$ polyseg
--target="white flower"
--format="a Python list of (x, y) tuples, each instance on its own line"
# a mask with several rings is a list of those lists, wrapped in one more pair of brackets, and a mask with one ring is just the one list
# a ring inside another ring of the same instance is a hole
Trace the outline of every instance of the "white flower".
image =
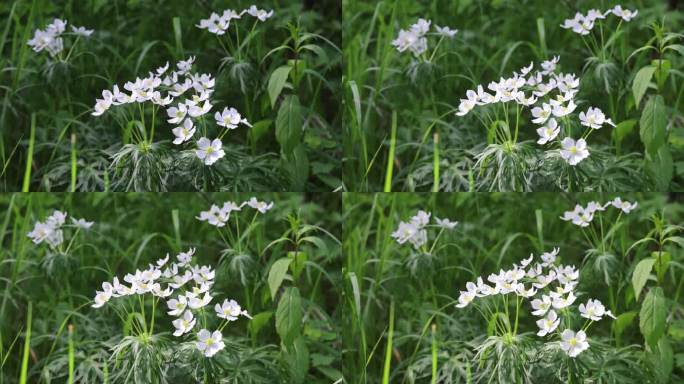
[(456, 34), (459, 31), (455, 29), (453, 30), (448, 27), (440, 27), (436, 25), (435, 26), (436, 31), (437, 29), (437, 34), (444, 37), (449, 38), (453, 38)]
[(584, 208), (579, 205), (576, 205), (573, 211), (565, 211), (561, 219), (565, 221), (572, 221), (572, 223), (581, 227), (586, 227), (590, 224), (593, 219), (593, 212), (586, 211)]
[(608, 203), (614, 206), (616, 208), (620, 209), (625, 213), (630, 213), (631, 211), (632, 210), (636, 208), (638, 204), (637, 202), (631, 203), (627, 201), (622, 201), (620, 197), (616, 197), (615, 199)]
[(184, 312), (183, 317), (172, 321), (172, 323), (176, 329), (173, 333), (174, 336), (181, 336), (186, 333), (190, 331), (194, 326), (196, 322), (196, 320), (193, 316), (191, 311), (188, 310)]
[(548, 120), (552, 112), (551, 107), (548, 103), (543, 103), (541, 108), (539, 107), (534, 107), (531, 111), (533, 117), (532, 122), (536, 124), (542, 125)]
[(576, 333), (569, 329), (567, 329), (562, 332), (561, 337), (562, 341), (560, 343), (561, 349), (567, 353), (571, 357), (575, 357), (585, 350), (589, 348), (589, 344), (586, 340), (586, 333), (583, 331), (579, 331)]
[(587, 14), (586, 17), (588, 19), (592, 20), (601, 19), (605, 19), (605, 15), (600, 11), (596, 9), (590, 9)]
[(96, 99), (96, 103), (94, 107), (94, 112), (90, 114), (94, 116), (99, 116), (101, 115), (111, 107), (113, 99), (112, 101), (111, 97), (110, 99)]
[[(272, 202), (268, 203), (264, 201), (258, 201), (255, 197), (251, 197), (250, 200), (245, 203), (246, 204), (252, 208), (257, 210), (261, 213), (263, 214), (270, 210), (273, 207), (274, 203)], [(239, 210), (239, 207), (235, 206), (237, 209), (233, 208), (233, 210)]]
[(550, 100), (553, 106), (552, 112), (554, 116), (558, 117), (562, 117), (567, 115), (571, 113), (576, 109), (576, 105), (573, 100), (570, 100), (568, 104), (566, 105), (561, 104), (563, 103), (554, 103), (554, 100)]
[(461, 291), (458, 300), (459, 304), (456, 304), (456, 307), (461, 308), (463, 308), (470, 304), (474, 299), (476, 297), (476, 293), (473, 291)]
[(180, 266), (184, 266), (190, 262), (195, 252), (195, 248), (191, 248), (186, 252), (181, 252), (177, 257)]
[(537, 333), (538, 336), (542, 337), (553, 332), (558, 326), (560, 322), (560, 320), (554, 310), (551, 310), (546, 317), (537, 321), (536, 322), (540, 330)]
[(237, 320), (240, 315), (247, 316), (245, 317), (251, 318), (247, 311), (242, 310), (239, 304), (234, 300), (229, 300), (225, 299), (222, 305), (216, 304), (215, 309), (218, 317), (223, 318), (229, 321), (233, 321)]
[(40, 222), (36, 222), (36, 223), (32, 231), (27, 234), (28, 237), (31, 238), (34, 244), (39, 244), (44, 241), (48, 239), (53, 233), (55, 231), (52, 225), (45, 223)]
[(469, 113), (475, 106), (477, 102), (475, 100), (465, 99), (461, 99), (458, 109), (458, 112), (456, 112), (457, 117), (458, 116), (463, 116)]
[(177, 64), (178, 71), (180, 75), (187, 73), (191, 68), (195, 60), (194, 56), (191, 57), (184, 61), (179, 61)]
[(548, 266), (553, 264), (554, 263), (559, 252), (559, 248), (554, 248), (553, 251), (549, 252), (544, 252), (541, 256), (541, 258), (543, 262), (542, 266)]
[(422, 35), (426, 34), (429, 30), (432, 21), (421, 18), (419, 18), (417, 22), (411, 26), (411, 31), (412, 31), (418, 34)]
[(203, 161), (206, 165), (211, 165), (226, 155), (222, 148), (222, 144), (221, 140), (217, 138), (212, 141), (205, 137), (201, 137), (198, 142), (198, 148), (195, 152), (198, 158)]
[(222, 340), (222, 336), (221, 331), (217, 330), (212, 333), (205, 329), (199, 330), (198, 337), (199, 340), (196, 344), (199, 351), (203, 352), (206, 357), (211, 357), (224, 348), (226, 346)]
[(557, 122), (554, 118), (550, 118), (546, 126), (536, 129), (537, 132), (540, 137), (537, 142), (538, 144), (542, 145), (547, 143), (555, 139), (558, 135), (560, 131), (560, 126), (558, 126)]
[(532, 297), (533, 296), (537, 293), (537, 290), (532, 287), (529, 288), (531, 289), (526, 289), (524, 285), (525, 284), (520, 283), (516, 288), (516, 294), (521, 297), (528, 298)]
[(424, 210), (419, 210), (411, 219), (411, 223), (415, 225), (420, 228), (424, 227), (425, 226), (429, 223), (431, 215), (431, 213), (423, 211)]
[[(170, 257), (168, 253), (167, 253), (165, 257), (157, 260), (156, 263), (159, 268), (163, 267), (168, 261)], [(166, 277), (170, 277), (166, 275), (167, 274), (165, 273), (162, 274)], [(174, 263), (173, 267), (175, 268), (176, 266)]]
[(185, 310), (187, 306), (187, 298), (183, 295), (179, 295), (177, 299), (172, 299), (167, 301), (167, 305), (170, 310), (168, 314), (172, 316), (178, 316), (182, 314)]
[(274, 13), (272, 9), (269, 13), (265, 10), (257, 9), (256, 5), (252, 5), (249, 9), (246, 10), (247, 13), (252, 16), (263, 22), (270, 18)]
[(173, 140), (173, 144), (179, 145), (191, 139), (194, 134), (196, 130), (192, 121), (189, 117), (184, 121), (183, 125), (172, 129), (172, 133), (177, 137)]
[(578, 12), (573, 19), (566, 19), (560, 27), (567, 29), (572, 29), (576, 33), (583, 35), (588, 35), (593, 28), (595, 18), (589, 18), (584, 16)]
[(531, 305), (534, 310), (532, 313), (535, 316), (544, 316), (551, 307), (552, 302), (550, 297), (546, 295), (542, 295), (542, 299), (536, 299), (532, 300)]
[(533, 69), (534, 65), (534, 63), (532, 62), (530, 62), (529, 66), (521, 68), (520, 70), (521, 74), (521, 76), (525, 76)]
[(400, 222), (399, 226), (397, 230), (391, 234), (391, 237), (395, 239), (399, 244), (403, 244), (411, 238), (415, 236), (419, 229), (412, 223)]
[(95, 222), (89, 222), (82, 218), (80, 219), (76, 219), (72, 217), (71, 220), (73, 225), (79, 228), (86, 230), (90, 229), (94, 223)]
[(233, 129), (237, 128), (238, 124), (242, 123), (251, 127), (251, 125), (246, 119), (241, 117), (240, 113), (234, 108), (224, 108), (223, 113), (216, 112), (214, 116), (218, 126), (223, 126), (229, 129)]
[(579, 117), (582, 125), (596, 129), (601, 128), (604, 123), (609, 123), (607, 124), (614, 125), (611, 120), (606, 118), (603, 112), (598, 108), (594, 108), (590, 107), (585, 114), (584, 112), (580, 112)]
[[(567, 307), (571, 305), (576, 299), (576, 298), (573, 293), (574, 292), (570, 292), (567, 297), (561, 296), (557, 296), (553, 298), (552, 302), (552, 306), (557, 309), (562, 309)], [(553, 295), (553, 291), (551, 294)]]
[(205, 293), (203, 297), (202, 298), (195, 296), (191, 296), (189, 292), (188, 294), (189, 298), (188, 302), (188, 306), (193, 309), (198, 309), (203, 307), (209, 304), (209, 303), (212, 299), (212, 297), (209, 293)]
[(451, 222), (448, 218), (442, 219), (435, 217), (435, 220), (438, 226), (444, 229), (448, 229), (448, 230), (452, 229), (456, 227), (458, 223), (457, 221)]
[(614, 15), (619, 17), (628, 22), (633, 18), (637, 16), (638, 12), (638, 10), (633, 11), (626, 9), (622, 9), (621, 5), (616, 5), (615, 7), (607, 11), (605, 15), (609, 13), (613, 13)]
[(555, 56), (550, 60), (548, 60), (541, 63), (541, 66), (543, 70), (541, 73), (544, 75), (547, 75), (555, 71), (557, 63), (559, 62), (559, 56)]
[(71, 28), (74, 34), (78, 36), (86, 37), (86, 38), (90, 36), (94, 31), (95, 30), (89, 30), (84, 27), (76, 27), (72, 25)]
[(172, 107), (167, 109), (167, 113), (170, 118), (168, 121), (171, 124), (179, 124), (186, 116), (188, 110), (186, 105), (180, 102), (177, 107)]
[(102, 307), (105, 303), (109, 301), (112, 296), (113, 292), (113, 286), (108, 282), (103, 282), (102, 287), (104, 291), (96, 291), (96, 295), (94, 299), (94, 304), (91, 306), (94, 308), (98, 308)]
[(579, 305), (579, 310), (582, 317), (589, 319), (593, 321), (599, 321), (606, 313), (604, 305), (598, 300), (589, 299), (585, 306), (584, 302)]
[(565, 137), (561, 143), (562, 149), (560, 150), (560, 154), (563, 159), (567, 161), (567, 163), (573, 166), (577, 164), (589, 156), (589, 152), (586, 145), (586, 141), (584, 139), (580, 139), (576, 141), (569, 137)]
[(187, 113), (192, 117), (199, 117), (207, 113), (211, 110), (212, 106), (208, 99), (201, 105), (198, 103), (193, 102), (195, 101), (187, 100), (188, 108)]

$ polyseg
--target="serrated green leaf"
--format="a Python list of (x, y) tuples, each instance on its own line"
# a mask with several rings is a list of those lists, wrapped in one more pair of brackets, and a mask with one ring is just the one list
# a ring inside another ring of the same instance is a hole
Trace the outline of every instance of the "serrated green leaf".
[(649, 65), (640, 69), (637, 73), (632, 84), (632, 89), (635, 101), (638, 106), (640, 102), (647, 89), (653, 75), (656, 69), (655, 67)]
[(646, 167), (654, 182), (656, 191), (669, 191), (670, 184), (674, 175), (674, 169), (672, 156), (669, 147), (666, 145), (660, 146), (654, 156), (648, 155), (645, 163)]
[(281, 66), (272, 72), (267, 86), (269, 97), (271, 103), (271, 107), (275, 109), (275, 104), (287, 81), (288, 76), (292, 68), (293, 67), (287, 66)]
[(655, 261), (653, 258), (647, 258), (640, 261), (637, 265), (632, 275), (632, 283), (634, 290), (636, 298), (638, 299), (641, 291), (643, 288), (652, 270), (653, 265)]
[(664, 144), (666, 131), (666, 120), (663, 97), (659, 95), (651, 97), (644, 108), (640, 121), (640, 137), (645, 146), (648, 153), (652, 155), (655, 155), (660, 147)]
[(274, 300), (277, 292), (287, 272), (289, 265), (292, 260), (289, 258), (281, 258), (273, 263), (269, 271), (268, 278), (267, 278), (272, 300)]
[(662, 289), (658, 286), (650, 290), (644, 300), (639, 314), (640, 320), (640, 330), (645, 339), (647, 344), (653, 349), (655, 349), (659, 340), (664, 333), (665, 327), (666, 313), (665, 302)]

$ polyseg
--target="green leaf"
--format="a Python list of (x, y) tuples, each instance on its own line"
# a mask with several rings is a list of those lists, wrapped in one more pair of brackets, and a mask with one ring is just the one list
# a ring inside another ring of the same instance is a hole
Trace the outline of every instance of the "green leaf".
[(281, 147), (281, 150), (286, 154), (290, 154), (299, 143), (300, 143), (303, 129), (303, 117), (301, 112), (301, 108), (298, 97), (293, 95), (288, 95), (279, 108), (276, 120), (276, 138)]
[(632, 89), (635, 101), (638, 106), (647, 89), (651, 79), (656, 69), (655, 67), (649, 65), (640, 69), (637, 73), (632, 84)]
[(667, 49), (673, 50), (679, 52), (683, 57), (684, 55), (684, 45), (677, 44), (673, 44), (673, 45), (666, 46), (664, 50), (669, 50)]
[(655, 287), (650, 290), (643, 302), (639, 316), (641, 320), (639, 324), (641, 333), (644, 335), (646, 342), (652, 349), (655, 349), (658, 342), (664, 333), (665, 329), (666, 311), (664, 298), (662, 289), (659, 287)]
[(640, 121), (640, 137), (645, 146), (648, 153), (652, 155), (655, 155), (660, 147), (664, 144), (666, 131), (666, 120), (663, 97), (659, 95), (655, 95), (657, 96), (651, 97), (644, 108)]
[(658, 281), (662, 281), (668, 268), (671, 261), (671, 253), (663, 251), (661, 252), (652, 252), (651, 255), (654, 261), (654, 269), (656, 272), (658, 277)]
[(618, 315), (612, 325), (614, 331), (618, 336), (622, 334), (627, 327), (631, 324), (637, 315), (637, 311), (630, 311)]
[(310, 364), (309, 351), (304, 337), (301, 336), (296, 338), (292, 345), (286, 345), (283, 351), (283, 355), (284, 359), (287, 363), (292, 380), (292, 383), (296, 384), (303, 383), (306, 377)]
[(657, 348), (647, 355), (655, 368), (654, 370), (659, 383), (669, 383), (671, 378), (672, 371), (674, 366), (674, 362), (672, 346), (667, 338), (661, 338), (657, 345)]
[(266, 312), (261, 312), (253, 316), (249, 323), (248, 327), (249, 327), (252, 335), (254, 338), (258, 334), (261, 329), (266, 325), (273, 315), (273, 311), (264, 311)]
[(299, 290), (295, 287), (288, 287), (277, 305), (275, 322), (276, 330), (282, 341), (285, 345), (292, 345), (294, 341), (300, 333), (301, 328), (302, 316), (301, 300)]
[(275, 108), (275, 104), (287, 81), (288, 76), (292, 68), (293, 67), (287, 66), (281, 66), (272, 72), (267, 87), (272, 109)]
[(636, 298), (638, 299), (639, 295), (645, 284), (650, 274), (655, 260), (652, 258), (647, 258), (640, 261), (637, 265), (632, 275), (632, 283), (634, 290)]
[(669, 147), (666, 145), (662, 145), (653, 156), (647, 155), (645, 163), (646, 168), (652, 178), (655, 185), (655, 189), (658, 191), (668, 191), (669, 187), (674, 175), (674, 169), (672, 156)]
[(293, 262), (289, 265), (295, 279), (298, 279), (305, 266), (307, 260), (307, 256), (305, 252), (288, 252), (288, 256)]
[(617, 142), (621, 142), (627, 135), (631, 133), (636, 125), (637, 121), (636, 119), (631, 119), (620, 122), (613, 131), (613, 135), (616, 141)]
[(266, 119), (255, 122), (249, 130), (250, 139), (252, 144), (255, 145), (264, 134), (268, 132), (273, 122), (274, 121), (270, 119)]
[(281, 258), (273, 263), (271, 267), (267, 278), (272, 300), (274, 300), (277, 292), (280, 287), (288, 269), (288, 267), (292, 260), (289, 258)]
[(291, 153), (283, 155), (282, 161), (284, 162), (283, 167), (285, 168), (290, 184), (289, 191), (293, 192), (298, 191), (304, 191), (309, 177), (310, 167), (305, 145), (301, 144), (294, 147)]

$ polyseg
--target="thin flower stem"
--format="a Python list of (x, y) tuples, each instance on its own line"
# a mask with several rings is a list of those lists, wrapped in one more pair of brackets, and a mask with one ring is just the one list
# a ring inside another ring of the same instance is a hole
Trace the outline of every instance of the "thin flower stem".
[(65, 251), (64, 250), (64, 254), (68, 254), (69, 251), (75, 239), (79, 233), (80, 231), (80, 227), (77, 227), (76, 231), (72, 237)]
[(153, 103), (152, 108), (152, 115), (151, 130), (150, 139), (149, 141), (150, 145), (153, 143), (155, 131), (155, 117), (156, 113), (155, 106)]
[(237, 237), (236, 235), (237, 241), (238, 252), (242, 253), (242, 248), (240, 238), (240, 227), (238, 215), (235, 215), (234, 218), (235, 218)]
[(518, 325), (519, 316), (520, 304), (520, 297), (516, 295), (516, 310), (514, 327), (513, 334), (514, 336), (517, 335)]
[(433, 242), (433, 243), (428, 253), (428, 254), (432, 254), (432, 252), (438, 241), (440, 237), (444, 231), (444, 228), (440, 228), (442, 229), (438, 232), (438, 234)]
[(80, 35), (79, 35), (74, 42), (71, 47), (65, 59), (63, 60), (67, 63), (74, 49), (80, 40)]
[(152, 336), (153, 334), (155, 322), (155, 318), (156, 306), (157, 298), (153, 296), (152, 303), (152, 307), (151, 322), (149, 335)]
[(239, 27), (237, 23), (234, 23), (236, 32), (236, 40), (237, 50), (238, 60), (241, 61), (241, 47), (240, 42)]
[(520, 112), (520, 108), (518, 104), (516, 104), (516, 121), (515, 132), (513, 142), (516, 143), (517, 143), (518, 133), (519, 128)]
[(439, 47), (445, 38), (445, 37), (446, 36), (442, 35), (435, 47), (429, 59), (428, 58), (428, 62), (432, 62), (433, 59)]

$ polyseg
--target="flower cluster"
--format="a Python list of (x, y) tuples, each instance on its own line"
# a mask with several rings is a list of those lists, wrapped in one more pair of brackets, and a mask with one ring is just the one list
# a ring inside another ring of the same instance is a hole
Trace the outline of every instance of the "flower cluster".
[[(207, 165), (211, 165), (224, 156), (221, 139), (228, 131), (236, 128), (241, 124), (251, 127), (250, 123), (234, 108), (226, 108), (221, 112), (216, 112), (214, 118), (216, 125), (222, 127), (222, 132), (219, 137), (212, 140), (206, 137), (208, 133), (205, 115), (214, 107), (209, 100), (214, 90), (215, 80), (210, 74), (190, 73), (195, 57), (191, 57), (187, 60), (180, 61), (176, 64), (177, 70), (168, 72), (169, 62), (144, 78), (138, 78), (133, 82), (126, 82), (122, 88), (126, 91), (121, 91), (116, 84), (112, 90), (103, 90), (101, 99), (97, 99), (92, 115), (100, 116), (112, 106), (116, 106), (137, 103), (142, 104), (148, 102), (152, 103), (153, 123), (156, 110), (177, 103), (167, 109), (168, 122), (178, 126), (171, 130), (175, 137), (173, 144), (180, 145), (187, 142), (194, 137), (197, 130), (201, 124), (203, 136), (197, 140), (195, 155)], [(140, 107), (141, 119), (144, 123), (144, 107)], [(154, 126), (152, 126), (152, 133), (149, 141), (153, 140)]]
[(615, 7), (604, 12), (596, 9), (590, 9), (585, 16), (581, 12), (577, 12), (574, 18), (564, 20), (564, 23), (560, 25), (562, 28), (569, 29), (578, 34), (583, 35), (588, 35), (592, 30), (597, 20), (602, 20), (611, 14), (616, 16), (627, 22), (637, 16), (639, 10), (632, 11), (627, 9), (623, 9), (620, 4), (615, 6)]
[[(407, 241), (411, 243), (415, 249), (419, 249), (427, 243), (428, 239), (426, 228), (430, 224), (431, 213), (420, 210), (407, 222), (400, 222), (398, 228), (391, 235), (399, 244), (403, 244)], [(436, 226), (444, 230), (450, 230), (456, 227), (459, 222), (453, 222), (448, 219), (440, 219), (435, 217)]]
[[(26, 43), (36, 52), (39, 52), (46, 49), (52, 58), (60, 54), (64, 49), (64, 41), (62, 37), (65, 33), (67, 22), (66, 20), (55, 19), (44, 30), (38, 29), (34, 32), (34, 37)], [(71, 25), (72, 34), (78, 37), (89, 37), (93, 32), (93, 30), (89, 30), (84, 27), (76, 27)]]
[[(191, 265), (195, 249), (191, 249), (177, 255), (175, 262), (169, 263), (169, 255), (151, 264), (144, 270), (136, 270), (135, 274), (126, 274), (122, 280), (126, 283), (121, 283), (118, 277), (114, 277), (112, 282), (103, 282), (101, 291), (97, 290), (92, 307), (99, 308), (105, 305), (110, 299), (138, 295), (150, 294), (153, 298), (153, 309), (158, 300), (170, 298), (166, 301), (169, 315), (177, 318), (171, 322), (175, 329), (173, 336), (180, 337), (192, 331), (196, 327), (198, 316), (202, 318), (202, 323), (206, 328), (207, 320), (207, 307), (213, 298), (210, 291), (214, 283), (215, 275), (215, 270), (208, 266)], [(248, 312), (242, 309), (236, 301), (225, 299), (222, 304), (215, 304), (214, 311), (217, 317), (223, 319), (220, 326), (212, 332), (204, 328), (198, 330), (196, 346), (205, 356), (210, 357), (224, 348), (222, 333), (223, 328), (230, 322), (237, 320), (241, 316), (251, 318)]]
[[(535, 322), (538, 328), (537, 335), (541, 337), (558, 334), (560, 338), (560, 348), (573, 358), (590, 347), (586, 337), (586, 331), (593, 322), (598, 321), (606, 317), (616, 318), (599, 300), (590, 299), (585, 303), (581, 303), (578, 308), (580, 317), (585, 318), (585, 325), (578, 331), (574, 331), (570, 327), (560, 330), (561, 324), (570, 324), (573, 318), (572, 307), (577, 298), (574, 292), (579, 282), (579, 272), (574, 266), (557, 264), (559, 249), (555, 248), (550, 252), (546, 252), (541, 255), (538, 262), (534, 262), (533, 255), (517, 264), (511, 269), (491, 274), (486, 278), (488, 285), (481, 276), (474, 282), (467, 282), (465, 291), (460, 291), (457, 307), (462, 309), (477, 300), (484, 300), (482, 307), (484, 311), (489, 311), (488, 301), (483, 299), (495, 300), (501, 299), (507, 307), (509, 295), (514, 295), (516, 302), (516, 324), (521, 301), (529, 300), (532, 315), (540, 319)], [(510, 322), (503, 322), (504, 332), (516, 332), (510, 329)]]
[(218, 227), (224, 227), (229, 220), (231, 212), (237, 211), (241, 211), (244, 206), (246, 205), (254, 209), (259, 213), (264, 214), (272, 208), (274, 204), (273, 202), (259, 201), (253, 196), (250, 200), (242, 202), (238, 205), (237, 203), (230, 201), (225, 202), (220, 208), (218, 205), (212, 204), (209, 210), (200, 212), (200, 215), (196, 218), (201, 221), (205, 221), (209, 224)]
[[(397, 38), (390, 43), (400, 52), (403, 52), (407, 50), (411, 51), (415, 57), (419, 57), (428, 50), (428, 42), (426, 36), (429, 33), (432, 21), (421, 18), (407, 30), (400, 30)], [(459, 30), (453, 30), (448, 27), (440, 27), (435, 25), (435, 34), (444, 38), (453, 38)]]
[(218, 35), (223, 35), (230, 28), (230, 21), (240, 19), (245, 13), (255, 18), (259, 21), (264, 22), (274, 15), (274, 10), (267, 11), (262, 9), (258, 9), (256, 5), (252, 5), (249, 9), (245, 9), (238, 13), (237, 11), (230, 9), (225, 9), (221, 15), (213, 12), (208, 19), (202, 19), (198, 25), (195, 25), (201, 29), (206, 29), (211, 33)]
[(571, 221), (572, 223), (581, 227), (585, 227), (589, 226), (593, 219), (596, 212), (604, 211), (611, 206), (618, 209), (623, 213), (627, 214), (637, 207), (637, 202), (631, 203), (627, 201), (622, 201), (621, 197), (616, 197), (616, 198), (603, 204), (595, 201), (589, 202), (585, 208), (580, 205), (578, 203), (572, 211), (565, 211), (563, 216), (559, 217), (565, 221)]
[[(44, 222), (39, 221), (35, 223), (33, 230), (28, 233), (27, 236), (32, 239), (33, 243), (38, 244), (45, 242), (52, 248), (55, 249), (64, 243), (64, 237), (63, 228), (67, 226), (66, 221), (67, 213), (55, 210), (52, 215), (47, 218)], [(93, 224), (93, 222), (89, 222), (84, 219), (76, 219), (72, 217), (71, 220), (71, 225), (79, 230), (81, 229), (88, 230)]]
[[(580, 84), (580, 79), (574, 74), (555, 73), (560, 57), (556, 56), (549, 60), (542, 62), (540, 70), (534, 71), (534, 63), (522, 68), (510, 77), (489, 83), (487, 87), (492, 93), (486, 92), (481, 84), (474, 90), (467, 90), (465, 99), (461, 99), (456, 116), (465, 116), (477, 106), (503, 105), (504, 113), (508, 112), (506, 104), (513, 101), (518, 109), (530, 108), (531, 122), (541, 127), (535, 130), (539, 137), (537, 143), (542, 146), (558, 140), (560, 148), (560, 156), (569, 164), (574, 166), (589, 156), (586, 139), (593, 130), (599, 130), (604, 124), (615, 126), (612, 120), (606, 117), (599, 108), (589, 107), (587, 111), (579, 113), (579, 124), (588, 128), (581, 138), (577, 139), (570, 137), (572, 127), (568, 116), (578, 108), (574, 100)], [(561, 134), (565, 136), (562, 140), (558, 139)]]

